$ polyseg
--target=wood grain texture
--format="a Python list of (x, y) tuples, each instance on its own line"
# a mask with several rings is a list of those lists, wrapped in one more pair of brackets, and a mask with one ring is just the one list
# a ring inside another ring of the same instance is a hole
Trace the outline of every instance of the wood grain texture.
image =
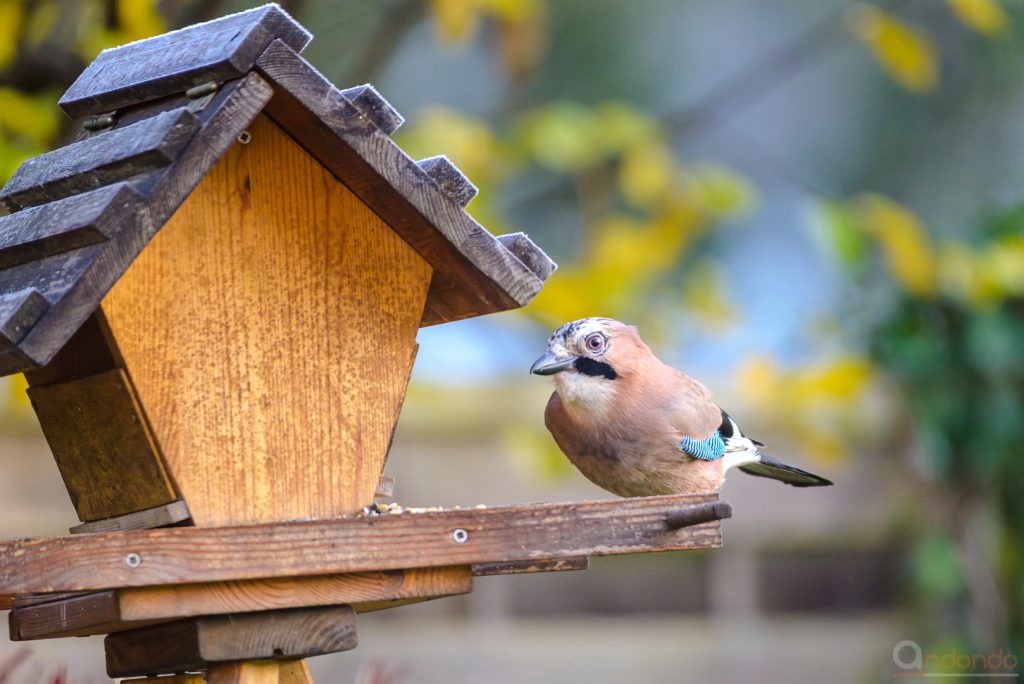
[(348, 606), (316, 607), (235, 615), (203, 617), (146, 627), (110, 635), (105, 639), (107, 671), (111, 677), (122, 677), (192, 671), (205, 668), (212, 663), (254, 659), (295, 659), (349, 650), (357, 645), (355, 612)]
[(371, 504), (384, 465), (388, 443), (408, 377), (410, 358), (430, 279), (430, 267), (381, 220), (270, 121), (261, 116), (248, 127), (253, 141), (230, 149), (107, 296), (102, 307), (175, 480), (198, 526), (344, 515)]
[(0, 319), (0, 376), (36, 368), (51, 358), (34, 344), (39, 339), (66, 342), (83, 322), (75, 315), (67, 316), (69, 296), (99, 260), (105, 243), (127, 223), (133, 222), (138, 201), (136, 191), (123, 182), (76, 197), (25, 210), (0, 218)]
[(154, 623), (196, 616), (243, 613), (288, 608), (349, 604), (358, 612), (398, 601), (422, 600), (468, 593), (472, 590), (473, 575), (467, 566), (446, 567), (293, 578), (135, 588), (81, 595), (15, 608), (9, 619), (12, 639), (21, 641), (37, 639), (112, 633)]
[(120, 622), (120, 614), (116, 591), (106, 591), (72, 596), (52, 601), (17, 607), (9, 614), (10, 640), (21, 641), (44, 638), (51, 634), (62, 636), (95, 633), (107, 633), (102, 631), (92, 631), (82, 632), (79, 626), (84, 623), (96, 628), (106, 625), (115, 625)]
[[(83, 308), (81, 298), (90, 291), (89, 274), (105, 261), (102, 257), (112, 235), (117, 235), (127, 226), (135, 223), (140, 205), (138, 194), (124, 182), (74, 197), (21, 211), (0, 219), (0, 297), (33, 288), (48, 301), (47, 311), (26, 331), (17, 346), (17, 354), (0, 348), (0, 376), (45, 365), (81, 324), (91, 311)], [(90, 306), (95, 309), (97, 297)]]
[(327, 80), (282, 42), (275, 41), (257, 61), (257, 67), (275, 86), (275, 95), (267, 107), (266, 112), (385, 221), (434, 267), (434, 276), (422, 324), (429, 325), (513, 308), (526, 304), (539, 292), (543, 281), (503, 247), (456, 202), (443, 193), (424, 171)]
[(157, 677), (145, 677), (133, 679), (121, 680), (125, 684), (205, 684), (206, 680), (205, 675), (198, 673), (188, 673), (186, 674), (181, 674)]
[(69, 116), (76, 118), (108, 111), (177, 93), (209, 81), (223, 81), (237, 78), (250, 71), (256, 59), (272, 41), (279, 40), (300, 52), (313, 37), (274, 3), (254, 9), (103, 51), (79, 77), (62, 97), (59, 104)]
[(101, 312), (99, 310), (89, 317), (60, 350), (54, 358), (43, 367), (26, 372), (25, 376), (30, 386), (41, 386), (72, 381), (118, 368), (123, 368), (123, 363)]
[(11, 211), (68, 197), (155, 170), (170, 164), (199, 128), (198, 118), (184, 107), (162, 113), (130, 125), (105, 132), (25, 161), (0, 192), (0, 201)]
[[(716, 501), (715, 494), (648, 497), (576, 503), (545, 504), (395, 515), (361, 516), (340, 519), (214, 528), (170, 528), (99, 535), (25, 539), (0, 542), (0, 594), (69, 591), (328, 574), (449, 565), (516, 561), (714, 547), (722, 545), (720, 521), (670, 531), (664, 520), (668, 512), (693, 504)], [(140, 554), (142, 563), (133, 569), (124, 564), (128, 553)], [(452, 532), (461, 528), (469, 534), (466, 543), (455, 543)]]
[(33, 593), (22, 594), (12, 598), (11, 605), (15, 608), (31, 606), (82, 596), (96, 592), (58, 592), (56, 593), (45, 593), (41, 594)]
[(71, 251), (106, 241), (112, 233), (113, 218), (112, 213), (121, 211), (137, 198), (137, 194), (125, 184), (117, 184), (71, 198), (22, 211), (0, 218), (0, 269), (8, 269), (20, 265), (38, 261), (53, 255)]
[(526, 234), (520, 232), (497, 236), (497, 240), (527, 267), (544, 281), (557, 269), (557, 265), (542, 251), (538, 249)]
[(589, 569), (589, 558), (584, 556), (555, 559), (545, 559), (537, 560), (473, 564), (471, 569), (474, 576), (484, 576), (547, 572), (576, 571)]
[(36, 288), (26, 288), (21, 290), (0, 294), (0, 349), (14, 351), (27, 333), (42, 317), (49, 307), (49, 303)]
[(444, 155), (426, 158), (416, 163), (446, 195), (460, 206), (465, 207), (478, 193), (478, 188)]
[(376, 488), (375, 496), (387, 498), (394, 495), (395, 485), (396, 483), (395, 478), (382, 475)]
[(293, 674), (291, 679), (284, 679), (284, 670), (293, 671), (292, 663), (305, 661), (288, 661), (256, 660), (221, 663), (213, 663), (208, 666), (205, 678), (206, 684), (286, 684), (290, 681), (296, 684), (303, 684), (301, 679), (296, 680)]
[(382, 132), (389, 136), (396, 132), (404, 122), (404, 118), (370, 83), (342, 90), (341, 94), (348, 100)]
[(293, 660), (280, 662), (279, 680), (279, 684), (313, 684), (313, 682), (308, 666), (305, 660)]
[(179, 498), (165, 471), (159, 448), (153, 437), (130, 380), (123, 370), (116, 369), (69, 382), (29, 388), (28, 393), (78, 515), (82, 521), (97, 521), (170, 503)]
[(150, 529), (178, 524), (190, 520), (190, 514), (184, 501), (177, 500), (170, 503), (143, 510), (105, 519), (84, 523), (70, 528), (69, 533), (74, 534), (90, 534), (119, 531)]

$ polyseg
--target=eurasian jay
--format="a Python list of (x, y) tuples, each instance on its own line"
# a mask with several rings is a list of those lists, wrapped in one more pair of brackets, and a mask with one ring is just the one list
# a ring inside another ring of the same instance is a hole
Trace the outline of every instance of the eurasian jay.
[(765, 445), (744, 435), (733, 419), (713, 402), (707, 387), (657, 359), (633, 327), (609, 318), (586, 318), (563, 325), (548, 339), (547, 350), (529, 369), (533, 374), (554, 376), (555, 388), (545, 410), (545, 424), (564, 454), (593, 483), (622, 497), (717, 491), (723, 483), (726, 470), (734, 466), (751, 475), (771, 478), (798, 487), (832, 485), (830, 481), (777, 460), (759, 451)]

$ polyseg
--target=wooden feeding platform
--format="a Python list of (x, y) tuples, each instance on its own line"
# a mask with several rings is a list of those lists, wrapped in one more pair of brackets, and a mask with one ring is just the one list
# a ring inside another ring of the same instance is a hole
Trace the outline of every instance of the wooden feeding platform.
[(12, 640), (103, 634), (111, 677), (176, 676), (173, 681), (307, 681), (303, 657), (355, 648), (356, 614), (471, 591), (475, 576), (585, 569), (590, 556), (721, 546), (720, 521), (730, 510), (714, 494), (441, 510), (393, 509), (374, 505), (395, 483), (382, 475), (416, 352), (418, 328), (524, 306), (537, 294), (556, 265), (523, 233), (494, 237), (463, 210), (477, 190), (445, 157), (414, 161), (389, 139), (403, 119), (370, 85), (338, 90), (299, 55), (312, 36), (274, 4), (102, 52), (59, 101), (65, 112), (85, 122), (74, 143), (25, 162), (0, 193), (10, 215), (0, 218), (0, 374), (26, 373), (30, 398), (81, 522), (67, 536), (0, 541), (0, 609), (9, 610)]

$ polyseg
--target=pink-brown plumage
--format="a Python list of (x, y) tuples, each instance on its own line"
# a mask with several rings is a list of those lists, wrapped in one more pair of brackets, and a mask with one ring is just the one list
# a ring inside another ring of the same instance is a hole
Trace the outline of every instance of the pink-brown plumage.
[[(545, 409), (545, 423), (561, 450), (588, 479), (605, 489), (622, 496), (632, 496), (717, 491), (724, 481), (725, 472), (731, 465), (755, 466), (770, 471), (751, 473), (784, 479), (762, 464), (756, 443), (742, 435), (732, 422), (713, 401), (707, 387), (659, 360), (642, 340), (635, 328), (611, 319), (592, 317), (564, 325), (549, 340), (547, 353), (536, 362), (531, 372), (554, 376), (555, 389)], [(695, 459), (679, 447), (684, 437), (700, 440), (714, 436), (721, 428), (729, 431), (724, 457), (708, 460)], [(780, 463), (789, 479), (799, 477), (794, 472), (821, 482), (783, 480), (801, 487), (829, 482)]]

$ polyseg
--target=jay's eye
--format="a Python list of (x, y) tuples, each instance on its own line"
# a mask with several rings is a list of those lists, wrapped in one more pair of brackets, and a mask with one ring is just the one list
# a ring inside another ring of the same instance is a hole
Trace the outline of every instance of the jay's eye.
[(604, 349), (606, 342), (604, 337), (598, 333), (594, 333), (585, 338), (585, 344), (588, 350), (594, 352), (599, 352)]

